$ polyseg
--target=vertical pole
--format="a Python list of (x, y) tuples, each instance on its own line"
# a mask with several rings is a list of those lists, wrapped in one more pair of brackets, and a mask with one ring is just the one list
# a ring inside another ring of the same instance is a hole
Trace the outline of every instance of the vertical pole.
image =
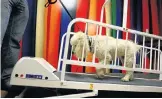
[(65, 77), (65, 75), (66, 65), (65, 60), (67, 60), (68, 51), (69, 47), (69, 43), (70, 37), (71, 28), (73, 24), (73, 22), (71, 21), (68, 26), (67, 32), (65, 45), (65, 49), (63, 58), (63, 62), (61, 76), (61, 81), (64, 81)]
[[(160, 61), (160, 70), (162, 73), (162, 61)], [(159, 79), (160, 80), (162, 80), (162, 74), (160, 74)], [(160, 60), (162, 60), (162, 52), (160, 55)]]
[(126, 43), (125, 54), (124, 63), (124, 67), (126, 67), (126, 63), (127, 55), (127, 48), (128, 36), (128, 31), (126, 31)]
[[(145, 68), (143, 65), (144, 65), (144, 59), (145, 55), (144, 57), (145, 50), (144, 52), (145, 48), (144, 49), (145, 44), (145, 35), (143, 38), (143, 44), (142, 48), (143, 46), (142, 55), (142, 68), (146, 69)], [(145, 62), (145, 64), (146, 64), (146, 63)]]
[(66, 32), (62, 37), (61, 42), (60, 51), (59, 58), (57, 71), (60, 71), (61, 69), (61, 65), (60, 67), (61, 63), (61, 59), (62, 57), (63, 47), (64, 39), (66, 35)]
[(123, 15), (123, 28), (126, 28), (127, 18), (128, 6), (128, 0), (124, 0)]
[[(134, 52), (134, 59), (133, 68), (135, 68), (136, 64), (136, 52)], [(137, 39), (136, 41), (137, 37), (137, 34), (135, 34), (135, 45), (137, 41)]]
[(139, 68), (143, 69), (142, 68), (142, 50), (140, 49), (139, 53), (140, 51), (140, 64)]
[[(82, 56), (81, 60), (83, 63), (85, 49), (85, 42), (87, 38), (84, 38), (84, 43), (82, 51)], [(88, 27), (87, 29), (88, 24), (86, 22), (85, 33), (87, 35), (88, 35), (87, 33)]]
[(160, 60), (161, 58), (162, 59), (161, 57), (160, 59), (160, 44), (160, 40), (158, 40), (158, 65), (157, 69), (159, 72), (160, 64)]
[(117, 65), (117, 61), (116, 63), (117, 57), (118, 52), (117, 54), (117, 52), (118, 48), (117, 50), (118, 42), (119, 34), (119, 30), (117, 30), (117, 34), (116, 43), (115, 56), (115, 67)]
[[(103, 22), (104, 9), (105, 7), (111, 0), (105, 0), (105, 2), (102, 7), (101, 9), (101, 13), (100, 16), (101, 14), (100, 21), (101, 22)], [(102, 29), (101, 25), (99, 28), (99, 35), (101, 35)]]
[(72, 57), (73, 45), (72, 48), (70, 56), (70, 61), (72, 58)]
[(96, 35), (94, 38), (95, 38), (94, 43), (95, 43), (94, 46), (94, 53), (92, 58), (92, 62), (95, 63), (96, 50), (96, 42), (97, 42), (96, 38), (97, 38), (99, 34), (98, 33), (98, 28), (99, 26), (97, 24)]
[(150, 58), (150, 71), (152, 68), (152, 52), (153, 42), (153, 38), (151, 38), (151, 45)]
[[(123, 26), (122, 24), (123, 28), (126, 28), (127, 24), (127, 19), (128, 5), (128, 0), (124, 0), (123, 14)], [(126, 47), (125, 53), (124, 66), (125, 68), (126, 62), (126, 54), (127, 50), (126, 52), (127, 48)], [(128, 31), (126, 35), (126, 41), (128, 37)]]
[(145, 58), (145, 62), (144, 69), (148, 69), (146, 67), (146, 64), (147, 60), (146, 62), (147, 52), (147, 48), (144, 54)]
[(157, 58), (156, 54), (156, 50), (153, 51), (155, 51), (154, 55), (155, 53), (154, 60), (154, 68), (152, 69), (157, 70), (157, 61), (156, 56)]

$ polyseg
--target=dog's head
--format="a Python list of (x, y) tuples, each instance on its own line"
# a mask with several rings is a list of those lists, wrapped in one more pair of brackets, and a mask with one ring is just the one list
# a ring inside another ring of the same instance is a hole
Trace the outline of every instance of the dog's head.
[[(86, 58), (86, 56), (90, 49), (89, 48), (87, 36), (85, 33), (81, 32), (76, 32), (78, 33), (75, 33), (72, 37), (70, 41), (70, 43), (72, 46), (72, 50), (76, 56), (77, 58), (81, 59), (82, 58), (82, 54), (84, 53), (83, 59), (84, 58)], [(84, 52), (83, 53), (83, 48), (84, 48)]]

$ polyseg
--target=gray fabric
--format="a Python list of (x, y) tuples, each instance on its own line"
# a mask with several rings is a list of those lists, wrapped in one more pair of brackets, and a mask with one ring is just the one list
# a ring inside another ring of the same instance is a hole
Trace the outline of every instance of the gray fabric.
[(26, 27), (29, 15), (29, 12), (27, 2), (26, 0), (1, 0), (1, 42), (0, 40), (1, 44), (1, 72), (2, 88), (3, 90), (7, 90), (9, 89), (4, 87), (9, 87), (9, 81), (12, 70), (14, 66), (18, 60), (20, 46), (19, 43), (22, 38), (23, 35)]
[[(158, 75), (154, 74), (146, 74), (148, 75), (141, 73), (134, 74), (134, 77), (137, 78), (146, 78), (144, 79), (134, 79), (133, 81), (127, 82), (123, 82), (119, 79), (121, 79), (122, 76), (123, 78), (123, 74), (117, 73), (112, 74), (107, 77), (107, 76), (103, 79), (99, 79), (94, 76), (96, 75), (86, 75), (78, 74), (66, 73), (65, 78), (66, 81), (71, 81), (84, 82), (99, 83), (115, 84), (127, 85), (131, 85), (146, 86), (155, 86), (162, 87), (162, 81), (154, 80), (152, 79), (158, 79)], [(55, 72), (55, 73), (59, 78), (61, 74), (60, 72)], [(117, 77), (111, 77), (113, 76), (119, 76)], [(149, 79), (151, 80), (146, 80)]]

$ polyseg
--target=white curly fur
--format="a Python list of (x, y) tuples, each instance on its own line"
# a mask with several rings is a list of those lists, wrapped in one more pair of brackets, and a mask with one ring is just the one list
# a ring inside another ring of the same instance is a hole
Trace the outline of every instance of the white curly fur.
[[(134, 59), (134, 53), (136, 53), (140, 48), (140, 46), (136, 44), (131, 41), (128, 41), (120, 39), (116, 40), (117, 39), (107, 36), (90, 36), (92, 39), (93, 37), (91, 46), (92, 48), (92, 52), (94, 52), (94, 48), (96, 45), (96, 57), (100, 60), (98, 61), (102, 64), (104, 63), (105, 55), (105, 48), (106, 50), (106, 62), (107, 66), (110, 62), (110, 61), (114, 60), (115, 56), (116, 46), (117, 48), (117, 57), (121, 57), (125, 55), (125, 51), (127, 46), (126, 63), (126, 67), (131, 68), (132, 68)], [(70, 43), (73, 47), (73, 49), (72, 49), (76, 56), (81, 59), (82, 56), (83, 46), (85, 43), (84, 52), (84, 59), (90, 50), (89, 42), (88, 38), (86, 34), (81, 32), (76, 32), (71, 39)], [(103, 78), (106, 73), (106, 69), (104, 68), (97, 67), (96, 69), (96, 73), (98, 78)], [(131, 71), (127, 71), (126, 75), (120, 80), (125, 81), (129, 81), (133, 79), (133, 72)]]

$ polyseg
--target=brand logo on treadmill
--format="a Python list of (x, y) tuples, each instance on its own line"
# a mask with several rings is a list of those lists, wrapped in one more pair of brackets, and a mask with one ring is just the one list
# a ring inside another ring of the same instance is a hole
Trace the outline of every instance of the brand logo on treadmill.
[(26, 74), (26, 78), (35, 79), (42, 79), (44, 77), (41, 75), (30, 74)]

